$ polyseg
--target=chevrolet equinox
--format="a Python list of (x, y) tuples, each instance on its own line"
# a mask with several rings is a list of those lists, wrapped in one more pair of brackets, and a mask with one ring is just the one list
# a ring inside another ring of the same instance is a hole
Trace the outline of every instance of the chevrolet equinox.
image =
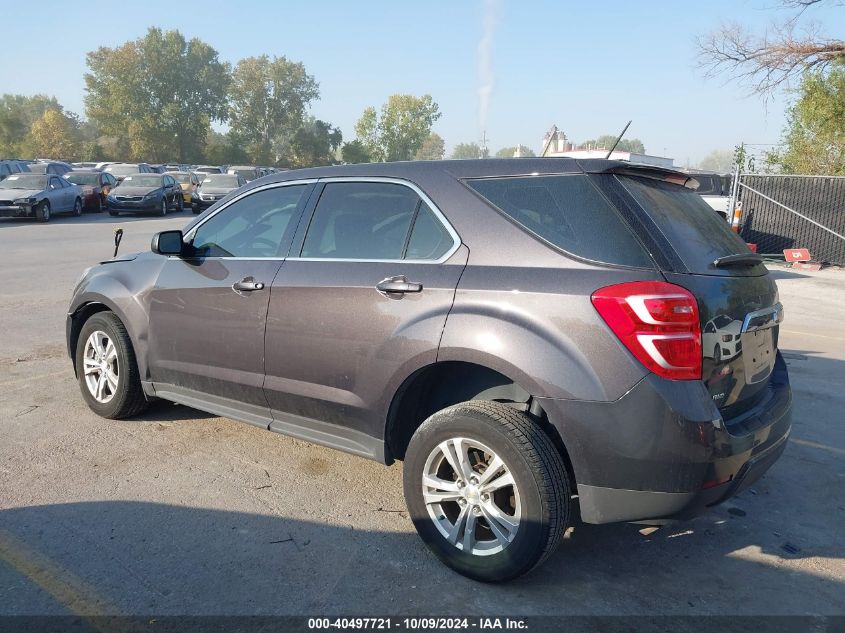
[(231, 192), (181, 230), (155, 234), (150, 252), (117, 257), (86, 270), (75, 289), (67, 317), (67, 342), (83, 397), (93, 411), (107, 418), (132, 418), (157, 397), (390, 464), (403, 459), (404, 491), (410, 516), (421, 538), (445, 564), (467, 576), (484, 581), (510, 580), (535, 568), (551, 554), (576, 516), (585, 522), (662, 521), (692, 516), (739, 493), (762, 475), (783, 452), (791, 426), (791, 392), (785, 364), (777, 348), (782, 311), (776, 286), (764, 265), (695, 192), (695, 178), (670, 170), (605, 160), (519, 159), (389, 163), (314, 168), (270, 175)]

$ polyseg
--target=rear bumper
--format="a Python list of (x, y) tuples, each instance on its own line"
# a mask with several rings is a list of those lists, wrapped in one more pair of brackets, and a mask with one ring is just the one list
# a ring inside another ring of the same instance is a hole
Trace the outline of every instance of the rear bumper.
[(757, 405), (736, 418), (725, 420), (714, 405), (704, 384), (699, 381), (667, 381), (650, 375), (617, 401), (608, 403), (591, 403), (544, 399), (540, 402), (568, 448), (577, 483), (582, 521), (589, 523), (689, 518), (737, 494), (758, 480), (783, 453), (791, 430), (792, 395), (785, 363), (779, 353), (767, 392)]

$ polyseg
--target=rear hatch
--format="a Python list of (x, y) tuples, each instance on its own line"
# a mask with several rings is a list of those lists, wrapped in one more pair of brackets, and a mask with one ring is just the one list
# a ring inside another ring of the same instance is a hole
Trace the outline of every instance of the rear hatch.
[(651, 169), (623, 168), (600, 178), (616, 192), (615, 198), (640, 238), (654, 257), (667, 281), (687, 289), (697, 298), (700, 316), (703, 354), (702, 377), (715, 404), (727, 420), (755, 405), (766, 393), (777, 355), (778, 323), (783, 319), (776, 286), (760, 258), (751, 253), (747, 246), (695, 192), (693, 183), (685, 176)]

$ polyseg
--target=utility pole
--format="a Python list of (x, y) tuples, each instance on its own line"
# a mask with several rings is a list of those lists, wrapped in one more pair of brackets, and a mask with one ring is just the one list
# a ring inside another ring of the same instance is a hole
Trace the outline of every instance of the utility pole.
[(482, 136), (480, 140), (480, 154), (479, 158), (487, 158), (489, 154), (487, 144), (488, 140), (486, 136), (486, 130), (482, 131)]

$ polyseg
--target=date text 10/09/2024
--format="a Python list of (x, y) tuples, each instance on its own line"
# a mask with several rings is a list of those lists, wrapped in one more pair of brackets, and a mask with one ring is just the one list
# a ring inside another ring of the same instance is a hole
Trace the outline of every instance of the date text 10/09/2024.
[(431, 630), (435, 631), (448, 630), (523, 630), (528, 628), (526, 621), (522, 619), (488, 617), (468, 618), (420, 617), (392, 618), (388, 617), (357, 618), (309, 618), (307, 626), (311, 630)]

